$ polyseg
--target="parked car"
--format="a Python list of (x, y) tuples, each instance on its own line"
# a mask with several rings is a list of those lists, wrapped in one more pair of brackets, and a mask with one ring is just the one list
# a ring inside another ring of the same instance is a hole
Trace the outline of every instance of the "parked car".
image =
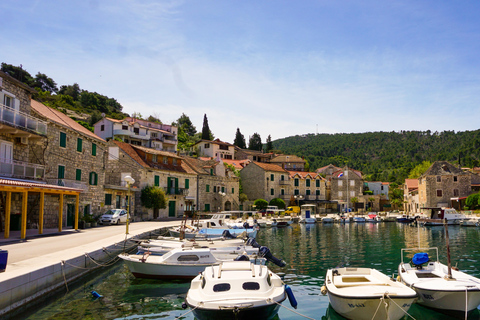
[(127, 219), (127, 211), (123, 209), (111, 209), (104, 213), (100, 218), (99, 221), (102, 225), (109, 224), (113, 224), (126, 223)]

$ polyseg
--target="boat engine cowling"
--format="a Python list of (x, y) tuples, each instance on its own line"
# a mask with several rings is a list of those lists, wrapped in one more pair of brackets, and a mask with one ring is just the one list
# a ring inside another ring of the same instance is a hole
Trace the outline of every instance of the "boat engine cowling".
[(243, 225), (244, 228), (247, 229), (250, 227), (248, 223), (249, 222), (244, 222)]
[(222, 234), (222, 237), (229, 239), (231, 239), (236, 238), (228, 231), (230, 230), (224, 230)]
[(268, 247), (262, 246), (259, 249), (259, 254), (260, 256), (265, 258), (269, 261), (275, 264), (280, 267), (284, 267), (286, 266), (286, 262), (273, 256)]
[(233, 260), (235, 261), (250, 261), (250, 258), (248, 256), (244, 255), (240, 255)]
[(251, 246), (255, 248), (260, 248), (261, 246), (256, 242), (255, 238), (251, 238), (251, 237), (246, 241), (246, 245), (249, 246)]

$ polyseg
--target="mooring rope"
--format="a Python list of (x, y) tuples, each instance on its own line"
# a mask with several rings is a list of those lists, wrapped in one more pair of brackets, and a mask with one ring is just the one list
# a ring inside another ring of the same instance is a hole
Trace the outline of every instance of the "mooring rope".
[(69, 291), (68, 284), (66, 278), (64, 268), (65, 263), (63, 260), (61, 263), (62, 273), (64, 280), (64, 281), (66, 288), (68, 294)]
[(465, 320), (467, 320), (468, 316), (468, 293), (467, 295), (468, 291), (468, 289), (466, 286), (465, 291)]
[(372, 320), (375, 318), (378, 311), (382, 303), (382, 302), (386, 302), (384, 300), (385, 294), (384, 292), (384, 294), (380, 299), (379, 303), (374, 314), (372, 318)]
[(407, 315), (414, 320), (417, 320), (405, 310), (399, 305), (387, 294), (386, 295), (387, 299), (388, 298), (397, 306)]
[(196, 307), (183, 314), (178, 317), (174, 318), (174, 320), (177, 320), (187, 315), (192, 312), (197, 308), (200, 306), (198, 304)]
[(267, 299), (266, 302), (273, 302), (277, 304), (282, 307), (283, 307), (292, 312), (307, 319), (316, 320), (313, 318), (311, 318), (302, 314), (301, 314), (298, 312), (285, 306), (282, 304), (272, 299)]

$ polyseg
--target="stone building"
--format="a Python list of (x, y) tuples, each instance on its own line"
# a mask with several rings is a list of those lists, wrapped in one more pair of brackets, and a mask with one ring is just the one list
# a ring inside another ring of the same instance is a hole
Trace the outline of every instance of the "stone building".
[(289, 178), (290, 175), (288, 171), (277, 165), (268, 163), (255, 162), (251, 162), (240, 171), (240, 175), (242, 183), (243, 191), (251, 202), (257, 199), (263, 199), (268, 202), (274, 198), (290, 199), (291, 189)]
[[(107, 163), (105, 194), (106, 206), (125, 208), (129, 194), (131, 195), (133, 212), (131, 211), (133, 219), (140, 220), (148, 220), (162, 218), (174, 218), (193, 212), (196, 199), (197, 188), (196, 173), (185, 164), (182, 157), (177, 156), (173, 153), (133, 145), (117, 141), (109, 141), (109, 157)], [(166, 208), (154, 210), (143, 207), (140, 198), (142, 189), (148, 185), (163, 188), (168, 199)], [(129, 189), (124, 176), (131, 176), (135, 181)]]
[(253, 150), (247, 149), (242, 149), (236, 146), (235, 147), (235, 154), (234, 159), (237, 160), (249, 160), (255, 162), (259, 162), (268, 163), (274, 157), (274, 153), (265, 153), (262, 151)]
[(303, 159), (295, 155), (282, 155), (284, 154), (273, 157), (269, 162), (278, 165), (286, 170), (291, 171), (305, 171), (305, 167), (306, 161)]
[[(330, 200), (337, 201), (340, 207), (340, 210), (343, 211), (347, 208), (355, 210), (353, 207), (352, 199), (355, 198), (358, 200), (361, 195), (363, 195), (363, 180), (361, 175), (358, 170), (353, 170), (345, 166), (343, 169), (333, 172), (332, 172), (330, 180)], [(358, 208), (365, 208), (365, 203), (358, 202), (355, 206)]]
[(420, 209), (432, 207), (452, 207), (452, 198), (466, 197), (472, 193), (471, 173), (466, 172), (445, 161), (435, 161), (432, 165), (418, 180), (418, 188)]
[[(45, 166), (45, 179), (47, 183), (83, 190), (80, 196), (80, 209), (83, 215), (88, 214), (98, 216), (104, 213), (102, 205), (104, 201), (105, 162), (106, 152), (106, 141), (96, 135), (60, 111), (48, 107), (33, 99), (31, 103), (32, 114), (48, 123), (47, 141), (42, 156)], [(75, 215), (75, 199), (70, 198), (65, 200), (66, 208), (66, 226), (73, 226), (73, 219)]]
[[(45, 178), (48, 173), (47, 161), (45, 155), (49, 140), (47, 136), (49, 130), (47, 121), (34, 114), (31, 105), (31, 96), (36, 91), (7, 74), (0, 71), (0, 208), (0, 231), (4, 231), (4, 237), (9, 239), (10, 231), (20, 231), (20, 237), (25, 240), (26, 234), (26, 229), (38, 229), (39, 234), (43, 233), (44, 228), (54, 227), (61, 231), (65, 225), (63, 200), (71, 198), (78, 209), (78, 197), (82, 190), (55, 185), (46, 184)], [(74, 220), (78, 221), (78, 215), (74, 215)], [(72, 220), (72, 226), (77, 227), (76, 223)]]
[(184, 163), (194, 171), (197, 176), (196, 197), (197, 201), (195, 207), (197, 211), (206, 212), (214, 212), (223, 211), (240, 210), (242, 204), (239, 203), (239, 179), (234, 173), (224, 165), (223, 161), (218, 161), (214, 159), (210, 160), (205, 160), (189, 157), (183, 157)]

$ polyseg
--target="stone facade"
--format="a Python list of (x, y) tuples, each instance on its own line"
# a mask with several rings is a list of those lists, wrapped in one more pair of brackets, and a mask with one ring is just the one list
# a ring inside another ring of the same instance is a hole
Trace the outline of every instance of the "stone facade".
[(249, 200), (263, 199), (269, 202), (272, 198), (277, 198), (281, 195), (282, 189), (288, 193), (290, 183), (288, 182), (289, 176), (289, 172), (277, 165), (255, 162), (251, 162), (240, 171), (240, 174), (242, 183), (243, 191), (247, 196)]
[(341, 207), (342, 210), (348, 206), (348, 208), (353, 208), (353, 205), (351, 201), (352, 198), (359, 198), (363, 193), (363, 180), (361, 176), (355, 171), (346, 167), (341, 170), (333, 173), (330, 180), (331, 198), (330, 200), (337, 201)]

